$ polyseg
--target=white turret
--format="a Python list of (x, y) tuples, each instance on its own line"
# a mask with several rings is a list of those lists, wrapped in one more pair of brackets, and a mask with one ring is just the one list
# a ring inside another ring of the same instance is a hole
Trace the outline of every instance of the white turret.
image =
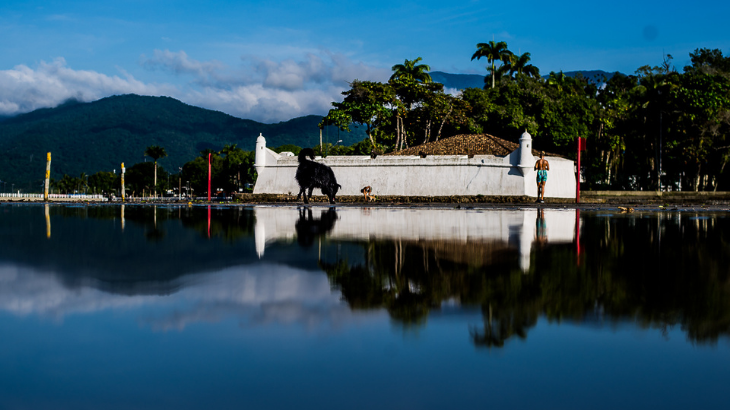
[(255, 161), (254, 165), (256, 170), (259, 175), (261, 174), (261, 168), (266, 167), (266, 141), (261, 132), (256, 141), (255, 154)]
[(526, 130), (521, 136), (519, 143), (519, 159), (518, 166), (522, 174), (526, 175), (529, 170), (533, 168), (536, 160), (532, 154), (532, 139), (530, 134)]

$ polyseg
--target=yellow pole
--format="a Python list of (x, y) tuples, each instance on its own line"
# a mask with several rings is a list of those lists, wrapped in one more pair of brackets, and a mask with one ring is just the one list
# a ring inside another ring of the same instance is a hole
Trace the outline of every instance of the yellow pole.
[(44, 191), (44, 201), (48, 201), (49, 197), (49, 182), (50, 174), (51, 156), (51, 152), (47, 152), (47, 161), (45, 178)]
[(124, 180), (125, 170), (124, 163), (121, 163), (121, 190), (122, 202), (125, 202), (125, 184)]
[(44, 212), (45, 212), (46, 228), (47, 238), (50, 239), (51, 237), (51, 225), (49, 211), (49, 205), (45, 203)]

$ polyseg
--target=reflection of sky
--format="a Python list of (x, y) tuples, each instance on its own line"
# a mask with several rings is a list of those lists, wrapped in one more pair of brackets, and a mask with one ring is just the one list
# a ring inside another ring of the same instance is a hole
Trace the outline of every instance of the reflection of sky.
[(433, 316), (427, 326), (408, 333), (392, 327), (384, 314), (334, 332), (312, 331), (280, 322), (242, 329), (236, 318), (224, 317), (215, 323), (200, 322), (180, 332), (152, 332), (143, 324), (140, 329), (136, 310), (122, 311), (101, 310), (92, 315), (68, 315), (61, 326), (0, 313), (0, 327), (7, 336), (0, 339), (0, 408), (92, 409), (97, 408), (190, 408), (333, 409), (337, 408), (372, 409), (487, 407), (530, 408), (726, 408), (724, 391), (730, 372), (729, 349), (724, 344), (713, 349), (696, 348), (686, 343), (680, 329), (671, 330), (666, 339), (658, 332), (647, 332), (634, 329), (595, 329), (553, 324), (541, 319), (525, 341), (513, 340), (509, 349), (477, 349), (470, 343), (466, 329), (481, 320), (479, 313)]
[[(730, 377), (730, 347), (724, 341), (711, 348), (693, 346), (678, 325), (663, 335), (660, 330), (623, 326), (599, 326), (596, 321), (582, 323), (550, 322), (541, 317), (523, 340), (513, 336), (502, 350), (474, 347), (468, 330), (484, 325), (479, 307), (463, 309), (456, 302), (431, 312), (425, 326), (405, 327), (393, 321), (384, 310), (352, 312), (315, 264), (320, 251), (318, 243), (305, 252), (276, 227), (262, 259), (255, 258), (254, 250), (206, 240), (183, 242), (185, 232), (169, 230), (165, 240), (192, 247), (207, 246), (199, 253), (224, 258), (215, 268), (202, 269), (204, 260), (190, 270), (162, 278), (167, 285), (157, 288), (142, 275), (106, 275), (102, 264), (88, 264), (87, 274), (74, 281), (74, 271), (47, 264), (34, 265), (29, 258), (17, 259), (12, 247), (0, 268), (0, 408), (76, 409), (121, 408), (185, 409), (190, 408), (302, 408), (331, 409), (494, 407), (525, 408), (726, 408), (725, 386)], [(488, 225), (495, 214), (470, 212), (460, 226), (482, 228), (515, 246), (524, 238), (528, 250), (534, 237), (534, 210), (497, 230)], [(348, 218), (368, 219), (356, 210), (342, 211), (333, 234), (345, 236)], [(321, 249), (322, 256), (360, 255), (345, 245), (327, 248), (327, 237)], [(365, 233), (394, 225), (385, 216), (380, 224), (362, 224)], [(62, 223), (55, 223), (53, 241), (69, 240)], [(134, 291), (114, 292), (113, 284), (132, 282)], [(124, 235), (132, 241), (134, 228), (129, 224)], [(549, 240), (560, 238), (550, 225)], [(45, 227), (39, 224), (41, 240), (45, 241)], [(439, 228), (443, 218), (426, 229)], [(289, 208), (286, 215), (299, 216)], [(144, 262), (140, 255), (133, 265)]]
[(0, 266), (0, 309), (19, 316), (37, 315), (59, 321), (70, 315), (82, 313), (93, 313), (105, 310), (133, 310), (139, 313), (140, 322), (155, 329), (184, 329), (187, 325), (197, 322), (218, 322), (232, 315), (247, 324), (264, 323), (297, 323), (310, 327), (326, 324), (336, 326), (355, 317), (365, 315), (351, 312), (338, 293), (331, 290), (326, 275), (302, 270), (288, 266), (266, 263), (230, 268), (210, 273), (180, 277), (172, 287), (181, 289), (166, 296), (110, 294), (91, 286), (66, 287), (54, 274), (11, 265)]

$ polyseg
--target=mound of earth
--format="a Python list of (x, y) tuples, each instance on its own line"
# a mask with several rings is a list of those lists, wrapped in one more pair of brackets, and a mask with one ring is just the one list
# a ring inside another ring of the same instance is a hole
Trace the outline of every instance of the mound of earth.
[[(386, 155), (409, 155), (414, 156), (423, 153), (430, 155), (485, 155), (506, 156), (518, 148), (520, 144), (487, 134), (462, 134), (432, 142), (385, 154)], [(539, 157), (539, 151), (533, 149), (532, 154)]]

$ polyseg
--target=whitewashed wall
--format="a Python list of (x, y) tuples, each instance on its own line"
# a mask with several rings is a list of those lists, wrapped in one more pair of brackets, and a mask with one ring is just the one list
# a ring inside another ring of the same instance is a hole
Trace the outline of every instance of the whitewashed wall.
[[(373, 196), (449, 196), (453, 195), (518, 196), (525, 195), (537, 197), (536, 173), (533, 169), (536, 159), (530, 153), (531, 138), (526, 132), (520, 142), (520, 148), (505, 157), (479, 155), (469, 158), (465, 155), (420, 157), (416, 156), (382, 156), (372, 159), (368, 156), (329, 156), (315, 161), (331, 166), (342, 188), (337, 195), (361, 195), (360, 190), (366, 186), (371, 186)], [(253, 194), (298, 194), (299, 188), (294, 176), (299, 161), (294, 156), (280, 155), (266, 148), (264, 136), (258, 136), (256, 150), (256, 167), (258, 177)], [(546, 187), (546, 197), (561, 198), (575, 198), (575, 178), (573, 161), (555, 157), (546, 157), (550, 164), (550, 170)], [(315, 195), (320, 193), (315, 189)]]
[[(385, 240), (425, 241), (437, 240), (462, 244), (491, 240), (498, 241), (517, 249), (520, 254), (520, 266), (525, 271), (529, 270), (531, 249), (538, 236), (536, 225), (539, 211), (535, 209), (487, 210), (426, 209), (359, 208), (337, 208), (337, 219), (332, 230), (325, 235), (329, 238), (339, 240), (368, 241), (376, 239)], [(302, 215), (297, 207), (275, 207), (259, 206), (254, 208), (255, 218), (255, 236), (256, 250), (261, 258), (267, 245), (280, 240), (293, 240), (296, 236), (296, 222)], [(576, 210), (566, 210), (544, 209), (543, 213), (545, 228), (544, 242), (554, 244), (574, 243), (576, 236)], [(322, 213), (330, 207), (313, 207), (312, 213), (313, 219), (320, 219)]]

